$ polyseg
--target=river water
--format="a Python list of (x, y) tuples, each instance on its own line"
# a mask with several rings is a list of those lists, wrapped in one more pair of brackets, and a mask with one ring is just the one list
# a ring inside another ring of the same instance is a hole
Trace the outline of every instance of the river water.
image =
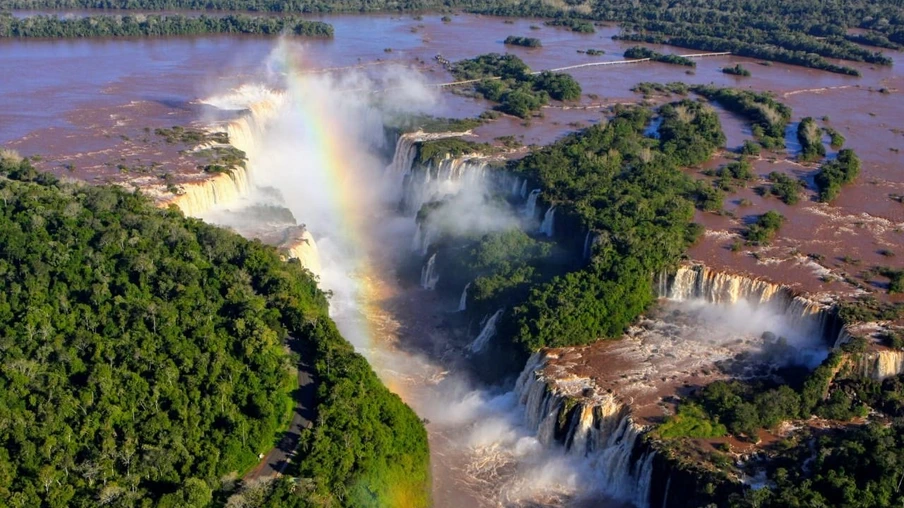
[[(865, 75), (860, 79), (779, 64), (763, 66), (750, 59), (729, 56), (700, 59), (694, 71), (658, 63), (578, 68), (572, 72), (586, 92), (579, 104), (544, 108), (542, 120), (502, 119), (474, 130), (484, 141), (511, 134), (524, 143), (546, 144), (577, 128), (598, 122), (611, 104), (641, 100), (629, 89), (640, 81), (704, 83), (772, 91), (795, 109), (794, 122), (805, 116), (831, 116), (831, 125), (843, 133), (864, 161), (863, 175), (830, 207), (807, 200), (793, 208), (743, 189), (725, 203), (741, 217), (697, 213), (711, 233), (690, 253), (711, 265), (768, 276), (815, 290), (825, 290), (819, 269), (801, 270), (787, 252), (820, 253), (831, 262), (850, 251), (865, 264), (901, 264), (900, 259), (885, 259), (876, 252), (882, 247), (903, 245), (904, 207), (887, 196), (904, 193), (904, 161), (896, 148), (904, 148), (904, 104), (899, 95), (904, 83), (899, 65), (887, 69), (855, 64)], [(356, 243), (330, 234), (330, 224), (316, 224), (293, 207), (300, 222), (308, 222), (327, 258), (340, 268), (330, 289), (352, 288), (334, 298), (336, 319), (353, 342), (367, 354), (386, 383), (428, 419), (433, 456), (435, 499), (438, 506), (575, 503), (574, 495), (589, 491), (591, 505), (616, 505), (595, 494), (591, 473), (539, 447), (519, 418), (517, 403), (506, 390), (474, 386), (458, 372), (463, 348), (472, 337), (457, 336), (449, 324), (458, 299), (446, 299), (399, 277), (397, 269), (407, 252), (396, 246), (414, 234), (412, 220), (397, 215), (391, 199), (376, 199), (358, 226), (366, 238)], [(142, 129), (207, 122), (217, 113), (198, 101), (246, 83), (268, 83), (268, 63), (275, 46), (273, 38), (207, 36), (162, 39), (36, 40), (0, 40), (0, 142), (27, 155), (42, 154), (44, 168), (91, 181), (118, 180), (101, 162), (123, 156), (123, 139), (141, 136)], [(629, 45), (611, 40), (616, 27), (600, 27), (596, 34), (579, 34), (543, 25), (541, 21), (458, 15), (445, 24), (437, 13), (419, 18), (383, 15), (315, 17), (335, 26), (335, 39), (302, 41), (295, 48), (305, 74), (354, 74), (378, 80), (387, 78), (384, 70), (401, 63), (423, 84), (450, 82), (452, 77), (433, 60), (438, 53), (453, 61), (493, 51), (515, 53), (536, 70), (618, 59)], [(732, 253), (726, 248), (739, 229), (739, 220), (775, 208), (789, 217), (784, 237), (771, 252), (774, 262)], [(473, 117), (488, 107), (486, 102), (449, 93), (433, 93), (424, 109), (438, 116)], [(756, 169), (762, 176), (776, 169), (807, 178), (816, 168), (797, 165), (792, 154), (757, 160)], [(750, 138), (749, 129), (732, 114), (720, 111), (731, 148)], [(501, 44), (506, 35), (540, 37), (542, 49), (511, 48)], [(754, 71), (750, 79), (726, 75), (718, 69), (740, 63)], [(343, 263), (343, 256), (367, 260), (368, 270)], [(694, 53), (676, 48), (650, 46), (664, 53)], [(577, 51), (594, 48), (607, 52), (593, 58)], [(77, 162), (75, 171), (62, 170), (63, 163)], [(903, 63), (901, 54), (893, 53), (896, 65)], [(753, 202), (741, 211), (740, 199)], [(161, 149), (157, 158), (172, 155)]]

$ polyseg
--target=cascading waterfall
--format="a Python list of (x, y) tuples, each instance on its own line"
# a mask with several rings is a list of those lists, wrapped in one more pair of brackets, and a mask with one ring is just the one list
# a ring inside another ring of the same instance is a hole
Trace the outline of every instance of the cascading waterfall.
[(301, 228), (297, 231), (287, 231), (287, 238), (277, 247), (287, 253), (289, 259), (297, 259), (300, 263), (304, 267), (313, 274), (319, 277), (322, 273), (322, 269), (319, 251), (312, 235), (305, 228)]
[(174, 203), (186, 216), (197, 217), (210, 210), (215, 206), (235, 202), (250, 193), (252, 188), (248, 171), (241, 167), (236, 167), (228, 171), (209, 176), (205, 175), (193, 182), (186, 182), (177, 186), (181, 188), (181, 193), (170, 198), (160, 204), (164, 207)]
[(404, 177), (401, 207), (404, 212), (410, 215), (416, 214), (425, 203), (444, 195), (457, 193), (462, 189), (481, 184), (487, 176), (488, 164), (486, 160), (474, 158), (455, 158), (447, 157), (439, 162), (436, 166), (432, 165), (412, 168)]
[(504, 309), (499, 309), (490, 317), (487, 320), (479, 335), (473, 340), (469, 347), (470, 352), (474, 353), (478, 353), (484, 349), (489, 341), (496, 334), (496, 323), (504, 311)]
[(712, 270), (700, 264), (682, 266), (672, 275), (665, 273), (659, 274), (656, 283), (658, 296), (678, 301), (701, 299), (714, 304), (731, 305), (743, 300), (757, 307), (767, 307), (786, 318), (791, 325), (805, 335), (822, 337), (828, 345), (834, 345), (848, 335), (832, 306), (811, 300), (795, 294), (791, 289), (785, 286), (747, 277)]
[(526, 425), (535, 431), (538, 441), (548, 446), (557, 443), (563, 446), (569, 454), (586, 458), (602, 476), (602, 490), (612, 497), (630, 502), (639, 507), (648, 507), (652, 482), (654, 451), (644, 449), (640, 439), (646, 429), (633, 421), (628, 407), (619, 402), (612, 393), (599, 394), (585, 398), (584, 393), (592, 388), (574, 379), (561, 380), (545, 377), (542, 372), (549, 358), (546, 352), (533, 353), (517, 381), (515, 390), (524, 409)]
[(422, 268), (421, 277), (421, 287), (428, 290), (434, 290), (439, 279), (439, 276), (436, 271), (435, 263), (437, 254), (435, 252), (429, 259), (425, 266)]
[(859, 358), (856, 370), (862, 376), (878, 381), (899, 375), (904, 374), (904, 350), (886, 349), (888, 350), (875, 351), (861, 354)]
[(465, 311), (467, 306), (467, 293), (470, 286), (472, 282), (468, 282), (464, 287), (459, 302), (458, 311), (461, 312)]
[(536, 205), (537, 199), (541, 191), (540, 189), (535, 189), (530, 192), (527, 198), (525, 207), (524, 212), (524, 216), (530, 219), (534, 219), (536, 216)]
[(528, 194), (527, 193), (527, 180), (523, 180), (521, 184), (520, 190), (519, 192), (520, 196), (522, 199), (526, 199)]
[[(250, 160), (256, 149), (257, 140), (261, 138), (267, 124), (275, 117), (285, 100), (284, 94), (255, 87), (240, 87), (234, 94), (206, 99), (203, 103), (225, 110), (244, 111), (238, 117), (220, 126), (213, 127), (212, 131), (225, 130), (229, 137), (229, 144), (244, 152)], [(164, 200), (160, 206), (177, 205), (186, 215), (196, 217), (210, 210), (216, 206), (235, 202), (249, 194), (252, 189), (252, 173), (250, 166), (246, 168), (235, 166), (228, 171), (210, 175), (198, 175), (197, 180), (180, 183), (182, 193)]]
[(404, 133), (399, 136), (393, 157), (386, 169), (390, 174), (407, 174), (411, 169), (417, 153), (417, 143), (422, 139), (423, 133)]
[(552, 205), (546, 212), (543, 220), (540, 227), (539, 232), (550, 238), (554, 236), (555, 230), (555, 214), (556, 206)]

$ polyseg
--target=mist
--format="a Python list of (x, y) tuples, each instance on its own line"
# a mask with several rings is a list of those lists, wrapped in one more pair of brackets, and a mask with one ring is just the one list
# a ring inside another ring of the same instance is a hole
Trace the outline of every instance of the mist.
[[(479, 387), (445, 363), (415, 352), (424, 348), (406, 347), (405, 340), (430, 341), (438, 353), (455, 350), (450, 337), (432, 325), (406, 321), (389, 302), (400, 299), (412, 302), (420, 315), (446, 311), (440, 301), (424, 298), (422, 289), (400, 285), (394, 271), (412, 252), (399, 246), (410, 246), (417, 227), (414, 218), (397, 211), (402, 189), (398, 175), (383, 174), (389, 152), (382, 122), (393, 115), (434, 111), (441, 100), (417, 73), (402, 67), (384, 67), (368, 72), (353, 70), (339, 74), (303, 72), (295, 62), (303, 59), (303, 48), (282, 40), (266, 60), (260, 81), (215, 94), (201, 101), (217, 109), (251, 112), (234, 122), (257, 122), (253, 128), (233, 125), (234, 132), (254, 138), (242, 142), (248, 149), (248, 168), (255, 191), (240, 202), (205, 213), (205, 219), (248, 232), (278, 227), (279, 221), (260, 217), (260, 210), (288, 209), (298, 224), (303, 224), (316, 241), (322, 266), (320, 286), (331, 292), (330, 313), (343, 335), (367, 358), (383, 381), (428, 421), (436, 488), (451, 494), (435, 498), (436, 506), (537, 503), (554, 505), (593, 490), (591, 469), (585, 459), (567, 456), (560, 447), (544, 447), (524, 424), (524, 411), (514, 392), (492, 387)], [(490, 232), (519, 226), (523, 218), (516, 216), (504, 202), (494, 200), (489, 178), (464, 178), (431, 196), (444, 201), (429, 217), (429, 226), (457, 236)], [(269, 116), (266, 122), (255, 120), (255, 116)]]

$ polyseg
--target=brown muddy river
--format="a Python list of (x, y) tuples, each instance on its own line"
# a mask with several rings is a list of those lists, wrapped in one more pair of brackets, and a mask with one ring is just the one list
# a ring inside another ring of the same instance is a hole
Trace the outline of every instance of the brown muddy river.
[[(856, 289), (838, 279), (874, 265), (904, 265), (904, 206), (889, 196), (904, 193), (904, 77), (902, 53), (886, 51), (895, 61), (893, 68), (851, 64), (863, 72), (859, 78), (730, 56), (699, 58), (695, 70), (659, 63), (586, 67), (569, 71), (583, 85), (585, 95), (578, 104), (553, 104), (531, 122), (504, 117), (474, 130), (484, 140), (512, 134), (525, 144), (546, 144), (578, 128), (598, 122), (612, 104), (643, 100), (629, 90), (641, 81), (718, 85), (771, 91), (794, 109), (792, 128), (803, 116), (830, 117), (828, 124), (841, 132), (863, 161), (862, 175), (830, 205), (815, 203), (812, 176), (819, 167), (798, 165), (794, 153), (764, 154), (754, 165), (759, 176), (778, 171), (809, 179), (808, 195), (793, 207), (755, 193), (752, 185), (727, 197), (724, 208), (735, 216), (698, 212), (697, 220), (707, 226), (708, 234), (689, 254), (713, 267), (749, 273), (816, 292), (853, 293)], [(274, 86), (273, 38), (207, 36), (178, 39), (0, 40), (0, 143), (27, 155), (42, 154), (44, 168), (94, 181), (121, 180), (114, 170), (107, 175), (103, 162), (115, 159), (130, 162), (125, 140), (142, 136), (143, 129), (205, 123), (215, 112), (197, 101), (250, 82)], [(458, 15), (445, 24), (437, 13), (418, 18), (383, 15), (315, 17), (335, 26), (335, 39), (300, 41), (304, 72), (379, 76), (385, 67), (398, 63), (414, 70), (422, 83), (445, 83), (453, 79), (433, 58), (439, 54), (452, 61), (490, 52), (513, 52), (536, 70), (623, 59), (622, 52), (631, 45), (612, 40), (616, 27), (599, 27), (595, 34), (581, 34), (542, 25), (542, 21)], [(510, 394), (484, 389), (444, 386), (443, 397), (453, 395), (457, 416), (446, 415), (430, 424), (437, 506), (573, 505), (576, 495), (594, 491), (575, 475), (582, 469), (557, 462), (558, 456), (534, 462), (524, 458), (539, 454), (517, 423)], [(442, 326), (456, 304), (400, 282), (394, 273), (395, 258), (384, 246), (370, 253), (377, 268), (366, 285), (374, 292), (373, 305), (336, 319), (354, 329), (363, 319), (383, 343), (367, 354), (387, 359), (376, 366), (382, 377), (420, 412), (434, 419), (438, 380), (454, 376), (455, 361), (448, 359), (463, 338), (450, 336)], [(773, 208), (789, 218), (777, 241), (770, 247), (733, 252), (729, 249), (746, 221)], [(436, 116), (473, 117), (489, 107), (486, 102), (443, 91), (437, 94), (428, 111)], [(749, 126), (733, 114), (719, 110), (730, 150), (751, 137)], [(502, 41), (508, 34), (541, 38), (543, 49), (504, 47)], [(753, 72), (749, 79), (723, 74), (719, 69), (741, 63)], [(494, 425), (475, 425), (478, 410), (490, 411)], [(159, 157), (164, 164), (176, 155), (163, 149), (140, 157)], [(619, 506), (601, 496), (590, 496), (592, 506)], [(696, 53), (679, 48), (650, 46), (663, 53)], [(881, 279), (863, 282), (883, 294)], [(385, 219), (386, 210), (376, 210), (368, 220)], [(605, 50), (600, 57), (577, 52), (588, 49)], [(898, 250), (896, 258), (879, 255), (881, 249)], [(810, 253), (824, 256), (819, 265), (805, 256)], [(847, 255), (859, 261), (856, 265), (841, 260)], [(75, 171), (61, 169), (64, 163), (74, 163)], [(699, 167), (687, 171), (702, 179)], [(723, 158), (704, 165), (716, 168)]]

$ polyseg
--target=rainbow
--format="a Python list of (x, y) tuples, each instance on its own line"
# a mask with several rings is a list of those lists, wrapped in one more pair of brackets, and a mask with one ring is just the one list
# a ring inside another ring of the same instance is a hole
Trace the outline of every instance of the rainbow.
[(355, 253), (350, 277), (355, 283), (353, 291), (363, 319), (336, 320), (340, 330), (346, 338), (355, 337), (365, 344), (357, 344), (388, 388), (401, 396), (403, 386), (385, 363), (384, 354), (395, 336), (396, 323), (379, 304), (391, 296), (389, 288), (379, 275), (385, 271), (376, 269), (372, 261), (375, 246), (367, 233), (370, 229), (366, 219), (373, 214), (367, 207), (369, 201), (362, 191), (361, 179), (351, 169), (350, 152), (342, 143), (347, 137), (334, 112), (327, 110), (328, 104), (323, 101), (304, 100), (311, 85), (311, 79), (306, 77), (301, 52), (294, 54), (282, 43), (276, 52), (278, 69), (285, 76), (287, 87), (287, 107), (297, 108), (297, 118), (303, 122), (303, 131), (313, 149), (304, 154), (307, 163), (321, 170), (329, 200), (338, 212), (340, 230), (336, 233), (345, 239)]

